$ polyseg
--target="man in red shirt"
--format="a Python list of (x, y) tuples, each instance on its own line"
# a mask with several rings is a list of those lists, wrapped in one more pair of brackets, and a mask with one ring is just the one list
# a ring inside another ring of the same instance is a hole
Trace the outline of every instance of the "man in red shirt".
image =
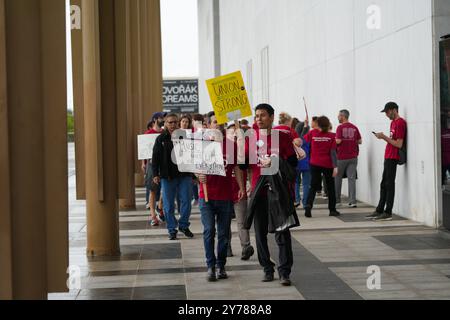
[(338, 167), (338, 173), (335, 179), (336, 193), (336, 201), (338, 205), (341, 203), (342, 180), (346, 174), (348, 180), (349, 196), (350, 200), (348, 205), (353, 208), (357, 208), (356, 189), (357, 170), (359, 151), (359, 147), (362, 143), (361, 135), (359, 130), (356, 126), (349, 122), (350, 112), (347, 110), (341, 110), (338, 117), (339, 123), (341, 124), (337, 129), (336, 136)]
[(274, 127), (275, 128), (272, 129), (281, 131), (290, 135), (294, 142), (299, 148), (302, 144), (301, 140), (297, 132), (294, 128), (291, 127), (292, 121), (292, 117), (288, 114), (284, 112), (280, 114), (279, 119), (279, 125)]
[[(203, 237), (208, 270), (207, 280), (211, 282), (228, 278), (225, 268), (230, 237), (230, 230), (234, 196), (232, 187), (233, 181), (233, 169), (237, 166), (230, 164), (226, 166), (226, 176), (213, 176), (197, 175), (200, 183), (200, 198), (199, 205), (201, 213), (201, 220), (204, 228)], [(214, 113), (210, 113), (209, 120), (209, 129), (214, 130), (218, 130), (221, 134), (214, 135), (216, 141), (221, 135), (223, 140), (224, 159), (231, 159), (231, 154), (229, 155), (225, 152), (232, 153), (236, 150), (227, 150), (226, 146), (227, 144), (223, 135), (224, 131), (222, 127), (217, 126), (217, 120)], [(239, 201), (243, 199), (246, 192), (242, 175), (240, 170), (236, 167), (236, 178), (239, 188), (237, 199)], [(216, 232), (218, 237), (217, 256), (215, 253), (215, 238)], [(206, 202), (204, 188), (205, 184), (207, 186), (208, 198), (208, 202)], [(218, 269), (216, 275), (216, 268)]]
[(380, 140), (384, 140), (387, 144), (385, 155), (385, 159), (383, 177), (381, 184), (380, 199), (376, 212), (366, 218), (378, 221), (391, 221), (395, 195), (395, 184), (397, 169), (400, 158), (400, 151), (404, 146), (407, 136), (407, 123), (399, 114), (399, 106), (393, 102), (389, 102), (382, 111), (391, 120), (390, 137), (388, 137), (383, 133), (375, 133), (376, 137)]
[[(276, 138), (277, 134), (272, 135), (274, 116), (275, 111), (272, 106), (265, 104), (261, 104), (256, 109), (256, 122), (258, 130), (256, 130), (256, 139), (251, 138), (246, 143), (246, 155), (249, 160), (250, 168), (252, 172), (252, 188), (254, 191), (262, 174), (277, 174), (276, 168), (272, 168), (272, 158), (281, 158), (286, 161), (295, 169), (297, 165), (297, 158), (293, 146), (293, 141), (290, 135), (280, 131), (278, 133), (279, 138), (278, 145), (276, 145)], [(274, 269), (275, 265), (271, 259), (267, 241), (269, 220), (267, 190), (262, 190), (255, 196), (256, 212), (254, 219), (254, 224), (258, 256), (260, 264), (264, 269), (264, 273), (263, 282), (272, 282), (274, 279)], [(275, 237), (279, 250), (279, 266), (278, 270), (280, 278), (281, 285), (286, 286), (291, 286), (290, 277), (293, 261), (292, 243), (290, 229), (284, 231), (275, 233)], [(247, 166), (240, 166), (242, 170)], [(256, 158), (260, 160), (252, 162)]]

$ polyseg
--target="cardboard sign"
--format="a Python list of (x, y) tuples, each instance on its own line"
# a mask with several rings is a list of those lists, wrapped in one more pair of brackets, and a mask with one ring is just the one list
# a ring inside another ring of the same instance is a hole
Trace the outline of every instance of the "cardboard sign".
[(153, 154), (153, 150), (156, 140), (159, 136), (159, 134), (148, 134), (146, 135), (139, 135), (138, 138), (138, 160), (147, 160), (152, 159)]
[(224, 124), (228, 122), (238, 120), (252, 116), (252, 112), (242, 75), (240, 71), (206, 81), (212, 104), (219, 124)]
[(218, 142), (203, 141), (197, 140), (188, 140), (182, 139), (180, 140), (173, 140), (176, 163), (180, 172), (189, 173), (211, 175), (222, 176), (226, 176), (225, 166), (222, 147), (222, 143)]

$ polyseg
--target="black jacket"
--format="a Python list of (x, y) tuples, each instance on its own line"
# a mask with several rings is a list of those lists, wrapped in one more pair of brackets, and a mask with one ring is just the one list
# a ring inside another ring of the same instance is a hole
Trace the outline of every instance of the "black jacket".
[[(296, 169), (287, 161), (280, 159), (280, 170), (275, 176), (261, 176), (256, 186), (251, 195), (245, 222), (244, 228), (249, 230), (251, 228), (257, 208), (256, 204), (262, 201), (267, 201), (269, 217), (269, 224), (268, 229), (269, 233), (279, 232), (300, 226), (299, 219), (295, 209), (292, 190), (289, 186), (295, 182), (296, 176)], [(261, 192), (267, 192), (267, 197), (261, 196)]]
[(154, 146), (153, 153), (152, 163), (153, 175), (155, 177), (159, 177), (162, 179), (166, 179), (170, 180), (175, 179), (181, 177), (187, 177), (193, 175), (190, 173), (180, 173), (176, 164), (172, 160), (172, 152), (174, 148), (171, 135), (166, 129), (157, 139)]

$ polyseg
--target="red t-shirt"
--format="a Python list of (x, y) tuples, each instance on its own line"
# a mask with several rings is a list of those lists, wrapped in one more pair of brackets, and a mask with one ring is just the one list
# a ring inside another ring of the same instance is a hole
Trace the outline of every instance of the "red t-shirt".
[[(266, 136), (268, 137), (260, 140), (260, 134), (259, 129), (256, 133), (256, 139), (252, 139), (246, 140), (246, 153), (247, 157), (251, 159), (249, 152), (256, 152), (260, 157), (266, 155), (270, 156), (273, 155), (278, 155), (281, 159), (286, 160), (291, 157), (295, 155), (295, 151), (293, 145), (293, 140), (289, 134), (279, 131), (279, 148), (272, 148), (272, 135)], [(260, 164), (252, 164), (251, 162), (250, 167), (252, 171), (252, 188), (255, 189), (259, 179), (261, 175), (261, 169)], [(250, 143), (257, 145), (251, 148), (250, 147)], [(267, 140), (267, 143), (262, 144), (263, 140)]]
[(294, 140), (299, 138), (297, 131), (286, 125), (280, 125), (273, 128), (275, 130), (281, 131), (291, 135), (291, 138)]
[[(394, 140), (405, 140), (406, 136), (407, 124), (405, 120), (401, 118), (398, 119), (393, 121), (392, 121), (391, 125), (390, 134), (390, 138)], [(385, 159), (387, 159), (400, 160), (399, 149), (388, 143), (386, 149), (385, 155)]]
[[(233, 181), (233, 177), (232, 173), (235, 165), (226, 165), (226, 177), (218, 176), (207, 176), (207, 180), (208, 200), (219, 201), (233, 201), (234, 195), (232, 187)], [(203, 184), (200, 184), (200, 190), (199, 195), (200, 199), (205, 199)], [(235, 150), (226, 150), (226, 142), (224, 142), (223, 147), (224, 157), (226, 158), (226, 152), (232, 152)]]
[(147, 130), (144, 134), (158, 134), (162, 133), (162, 130), (158, 131), (157, 131), (152, 128), (152, 129)]
[(338, 160), (348, 160), (357, 158), (359, 154), (359, 145), (358, 143), (361, 139), (361, 135), (359, 129), (354, 125), (350, 123), (341, 124), (337, 129), (336, 135), (336, 139), (343, 140), (341, 144), (337, 146), (337, 154)]
[(336, 135), (333, 133), (325, 133), (319, 130), (313, 130), (306, 134), (304, 138), (306, 142), (311, 144), (311, 149), (310, 164), (316, 166), (326, 168), (334, 168), (334, 167), (331, 155), (331, 151), (337, 149), (336, 140)]
[(442, 161), (444, 166), (449, 166), (450, 164), (450, 129), (444, 129), (443, 128), (441, 137), (442, 143)]

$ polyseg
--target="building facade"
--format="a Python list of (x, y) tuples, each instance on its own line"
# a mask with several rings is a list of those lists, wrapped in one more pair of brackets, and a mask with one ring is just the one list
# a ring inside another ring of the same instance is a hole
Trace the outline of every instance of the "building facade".
[[(400, 106), (400, 114), (408, 121), (408, 164), (398, 169), (395, 214), (438, 228), (443, 226), (444, 212), (450, 209), (443, 206), (445, 196), (441, 181), (441, 142), (439, 58), (439, 44), (441, 37), (450, 34), (450, 2), (443, 0), (254, 0), (199, 0), (200, 81), (200, 111), (204, 113), (212, 109), (203, 81), (218, 74), (225, 74), (239, 70), (243, 73), (253, 107), (262, 102), (271, 103), (278, 112), (285, 111), (302, 120), (305, 114), (302, 98), (306, 98), (310, 115), (328, 115), (336, 128), (338, 111), (345, 108), (351, 111), (351, 121), (359, 126), (364, 141), (359, 160), (358, 199), (372, 205), (377, 205), (382, 174), (385, 143), (375, 140), (372, 131), (389, 133), (389, 120), (380, 112), (387, 101), (396, 101)], [(213, 37), (215, 31), (220, 37)]]

